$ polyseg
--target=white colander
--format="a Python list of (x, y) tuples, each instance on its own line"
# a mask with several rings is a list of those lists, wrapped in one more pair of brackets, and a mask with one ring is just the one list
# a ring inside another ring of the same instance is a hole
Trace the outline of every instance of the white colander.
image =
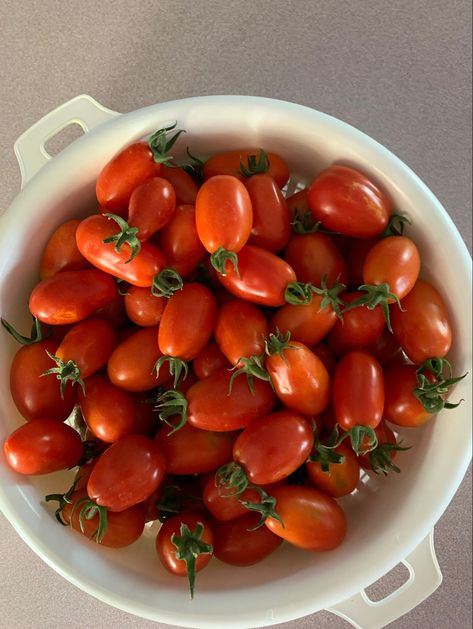
[[(51, 508), (41, 501), (45, 494), (68, 486), (69, 479), (62, 473), (36, 479), (21, 478), (9, 470), (0, 456), (0, 505), (7, 518), (30, 547), (59, 573), (85, 591), (118, 608), (149, 619), (189, 627), (257, 627), (283, 622), (326, 608), (364, 629), (381, 627), (413, 608), (439, 587), (441, 576), (433, 549), (432, 530), (458, 488), (471, 458), (471, 381), (469, 377), (457, 385), (453, 398), (466, 400), (458, 409), (442, 413), (425, 427), (403, 433), (413, 448), (397, 457), (403, 473), (382, 478), (366, 473), (359, 490), (341, 501), (348, 516), (348, 536), (340, 548), (328, 553), (308, 554), (286, 545), (260, 564), (249, 568), (234, 568), (216, 561), (199, 575), (196, 600), (190, 602), (185, 581), (172, 576), (159, 565), (154, 552), (153, 526), (137, 544), (119, 551), (99, 547), (56, 523)], [(187, 144), (195, 155), (210, 154), (224, 149), (261, 146), (285, 156), (293, 173), (292, 188), (309, 181), (321, 169), (335, 161), (353, 164), (379, 182), (390, 194), (397, 210), (413, 220), (409, 232), (418, 244), (423, 258), (423, 276), (441, 282), (454, 324), (455, 340), (451, 355), (457, 374), (471, 369), (471, 261), (459, 233), (438, 200), (407, 166), (381, 145), (354, 128), (324, 114), (292, 103), (245, 96), (208, 96), (158, 104), (124, 115), (109, 111), (87, 96), (79, 96), (51, 112), (20, 137), (14, 147), (22, 173), (22, 190), (0, 220), (0, 314), (9, 321), (28, 327), (27, 297), (35, 281), (40, 254), (51, 232), (67, 219), (94, 211), (94, 182), (103, 164), (122, 147), (173, 121), (188, 132), (180, 141), (183, 153)], [(0, 334), (0, 440), (22, 422), (11, 400), (8, 381), (11, 359), (17, 347), (7, 334)], [(410, 579), (389, 598), (372, 604), (363, 590), (402, 561), (410, 569)], [(44, 147), (46, 141), (71, 123), (78, 123), (86, 133), (51, 160)]]

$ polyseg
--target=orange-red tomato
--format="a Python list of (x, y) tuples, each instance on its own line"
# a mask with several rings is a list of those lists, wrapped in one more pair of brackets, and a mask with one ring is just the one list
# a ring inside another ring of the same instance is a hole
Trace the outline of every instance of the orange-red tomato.
[(320, 288), (325, 275), (326, 284), (329, 288), (338, 282), (346, 284), (348, 275), (344, 258), (329, 235), (321, 233), (310, 233), (299, 235), (293, 235), (284, 253), (284, 258), (295, 271), (298, 281), (312, 284)]
[(40, 278), (44, 279), (62, 271), (70, 271), (81, 270), (90, 267), (90, 263), (82, 256), (77, 247), (75, 234), (78, 226), (81, 221), (77, 219), (72, 219), (62, 224), (53, 232), (48, 241), (43, 252), (40, 264)]
[(249, 193), (253, 210), (253, 223), (248, 243), (275, 253), (281, 251), (287, 244), (291, 235), (291, 215), (280, 189), (273, 178), (267, 174), (256, 174), (243, 181)]
[(168, 266), (173, 268), (184, 278), (189, 277), (195, 270), (206, 254), (205, 248), (200, 241), (197, 231), (195, 217), (195, 209), (193, 205), (180, 205), (176, 207), (174, 217), (162, 228), (158, 235), (158, 243), (166, 259)]
[[(422, 425), (434, 417), (434, 414), (428, 412), (414, 394), (414, 390), (419, 386), (416, 372), (418, 366), (407, 364), (403, 365), (397, 365), (387, 366), (384, 371), (385, 383), (385, 398), (384, 416), (387, 420), (397, 425), (407, 427), (414, 427)], [(430, 376), (426, 374), (427, 379)]]
[(255, 305), (239, 299), (233, 299), (220, 307), (217, 313), (214, 335), (220, 349), (232, 365), (238, 365), (242, 357), (248, 358), (252, 356), (258, 356), (264, 353), (264, 343), (268, 333), (268, 324), (262, 311)]
[(311, 302), (308, 304), (303, 304), (299, 305), (287, 304), (281, 307), (275, 314), (270, 322), (270, 330), (274, 333), (280, 332), (284, 335), (289, 331), (291, 335), (291, 340), (298, 341), (308, 346), (314, 345), (322, 340), (330, 331), (337, 321), (337, 315), (330, 304), (322, 308), (321, 306), (323, 297), (319, 295), (313, 295)]
[(149, 179), (133, 190), (129, 201), (128, 220), (129, 226), (138, 228), (137, 236), (140, 241), (145, 241), (170, 221), (174, 213), (176, 205), (176, 197), (173, 186), (165, 179), (158, 177), (154, 177)]
[[(250, 156), (254, 156), (258, 157), (260, 153), (260, 149), (242, 149), (229, 151), (217, 154), (208, 159), (204, 165), (203, 171), (204, 179), (208, 179), (213, 176), (222, 174), (231, 175), (240, 179), (245, 178), (241, 171), (241, 162), (246, 168), (248, 165), (248, 160)], [(269, 164), (267, 174), (271, 175), (281, 189), (286, 184), (290, 175), (288, 166), (284, 160), (276, 154), (271, 152), (266, 153)]]
[(334, 452), (343, 456), (345, 460), (341, 463), (330, 463), (328, 471), (323, 470), (320, 462), (307, 462), (305, 465), (310, 484), (316, 488), (336, 498), (349, 494), (355, 489), (358, 484), (360, 475), (360, 468), (356, 456), (352, 450), (343, 444), (334, 449)]
[(166, 302), (166, 298), (162, 297), (157, 297), (152, 294), (150, 289), (146, 287), (130, 286), (127, 290), (124, 299), (125, 306), (128, 317), (135, 324), (143, 327), (156, 326), (160, 321)]

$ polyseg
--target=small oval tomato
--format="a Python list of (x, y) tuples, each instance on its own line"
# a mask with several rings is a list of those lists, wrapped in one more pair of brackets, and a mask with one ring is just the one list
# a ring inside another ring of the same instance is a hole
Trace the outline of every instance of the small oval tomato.
[(287, 408), (305, 415), (316, 415), (322, 412), (329, 402), (330, 396), (330, 376), (321, 360), (303, 344), (292, 340), (279, 349), (279, 345), (272, 346), (270, 339), (269, 351), (271, 352), (266, 359), (266, 369), (270, 375), (273, 386), (278, 397)]
[(170, 377), (168, 366), (164, 364), (157, 375), (155, 369), (156, 363), (162, 354), (158, 346), (158, 327), (151, 326), (134, 332), (119, 344), (112, 353), (108, 361), (108, 375), (112, 383), (125, 390), (135, 392), (143, 392), (165, 383)]
[(329, 468), (327, 472), (323, 470), (320, 462), (310, 461), (305, 464), (308, 478), (311, 485), (318, 489), (335, 498), (350, 494), (355, 489), (358, 484), (360, 475), (360, 468), (356, 456), (352, 450), (343, 444), (334, 449), (334, 452), (344, 457), (343, 463), (329, 463)]
[(348, 430), (356, 425), (360, 425), (375, 428), (381, 421), (383, 412), (385, 395), (384, 388), (384, 380), (382, 368), (372, 355), (364, 351), (353, 351), (344, 355), (336, 366), (333, 378), (333, 389), (332, 396), (335, 415), (337, 422), (343, 430)]
[(247, 242), (251, 232), (253, 219), (253, 212), (250, 197), (245, 187), (237, 178), (227, 175), (217, 175), (204, 182), (197, 195), (195, 206), (196, 225), (199, 238), (206, 250), (210, 253), (214, 253), (220, 248), (237, 253)]
[(83, 445), (79, 435), (73, 428), (56, 420), (48, 419), (37, 419), (19, 427), (4, 441), (4, 451), (7, 462), (16, 472), (27, 475), (40, 475), (70, 468), (77, 465), (83, 454)]
[(268, 324), (262, 311), (255, 305), (239, 299), (233, 299), (220, 307), (217, 313), (214, 335), (220, 349), (232, 365), (238, 365), (242, 357), (248, 358), (254, 356), (258, 356), (264, 353), (264, 343), (268, 333)]
[(251, 483), (262, 485), (273, 483), (287, 477), (305, 462), (313, 447), (314, 439), (312, 428), (308, 420), (290, 411), (279, 411), (253, 420), (238, 437), (235, 442), (233, 450), (233, 458), (243, 466)]
[(343, 256), (337, 248), (329, 235), (321, 233), (308, 233), (310, 234), (293, 235), (284, 253), (284, 258), (294, 270), (299, 281), (321, 287), (324, 275), (327, 287), (331, 287), (338, 282), (347, 283), (347, 270)]
[(452, 340), (452, 328), (447, 308), (440, 293), (429, 282), (419, 279), (412, 290), (401, 302), (401, 309), (395, 306), (391, 310), (391, 323), (395, 337), (410, 360), (417, 365), (432, 357), (443, 357), (450, 351)]
[(190, 204), (194, 206), (198, 191), (198, 187), (190, 175), (181, 167), (169, 166), (163, 164), (161, 176), (172, 184), (175, 191), (176, 198), (176, 202), (178, 205), (185, 204)]
[(251, 176), (243, 182), (250, 196), (253, 212), (253, 223), (248, 243), (275, 253), (281, 251), (287, 244), (291, 235), (291, 215), (280, 189), (273, 178), (267, 174), (263, 173)]
[(279, 257), (266, 250), (248, 244), (238, 253), (238, 274), (229, 260), (226, 264), (226, 275), (219, 275), (219, 280), (227, 290), (235, 296), (257, 304), (276, 307), (281, 306), (285, 303), (285, 291), (288, 283), (296, 281), (296, 275), (292, 267)]
[(158, 331), (158, 342), (160, 351), (165, 355), (181, 358), (183, 360), (192, 360), (200, 353), (210, 339), (213, 331), (216, 313), (216, 304), (213, 295), (204, 285), (197, 283), (188, 283), (180, 290), (174, 293), (165, 306)]
[(141, 242), (148, 239), (170, 221), (174, 213), (176, 205), (176, 197), (173, 186), (165, 179), (158, 177), (154, 177), (149, 179), (133, 190), (129, 201), (128, 218), (128, 226), (138, 228), (137, 236)]
[(81, 221), (77, 219), (72, 219), (62, 224), (53, 232), (44, 248), (40, 264), (40, 278), (44, 279), (62, 271), (72, 271), (85, 269), (90, 267), (90, 263), (82, 256), (77, 247), (75, 235), (78, 226)]
[[(257, 159), (260, 154), (261, 149), (243, 149), (241, 150), (234, 150), (217, 154), (208, 159), (203, 168), (204, 179), (208, 179), (213, 176), (222, 174), (231, 175), (240, 179), (245, 178), (241, 171), (241, 165), (248, 168), (250, 155)], [(271, 152), (266, 153), (268, 165), (267, 174), (273, 177), (279, 187), (282, 188), (287, 182), (289, 178), (289, 168), (285, 161), (279, 156)]]
[(174, 433), (172, 426), (165, 425), (158, 432), (155, 439), (165, 459), (167, 473), (179, 475), (201, 474), (213, 471), (230, 460), (232, 456), (232, 449), (236, 436), (235, 432), (217, 432), (198, 429), (187, 423)]
[(281, 307), (275, 314), (270, 323), (270, 331), (275, 334), (279, 331), (283, 335), (290, 331), (292, 340), (301, 342), (308, 346), (318, 343), (326, 336), (336, 323), (337, 319), (337, 315), (333, 309), (332, 305), (328, 304), (322, 308), (323, 297), (319, 295), (313, 295), (312, 299), (310, 303), (297, 305), (287, 304)]
[(124, 296), (117, 292), (114, 300), (105, 306), (96, 310), (93, 314), (94, 317), (102, 319), (108, 322), (117, 330), (119, 330), (128, 324), (128, 320), (125, 307)]
[(101, 454), (94, 467), (87, 483), (87, 493), (97, 504), (106, 507), (112, 511), (122, 511), (134, 505), (143, 501), (158, 488), (164, 476), (165, 468), (164, 458), (157, 444), (152, 440), (142, 435), (135, 434), (126, 436), (117, 441)]
[(274, 488), (272, 494), (276, 499), (276, 511), (282, 519), (284, 526), (276, 519), (270, 517), (266, 519), (265, 524), (272, 532), (286, 540), (295, 546), (311, 551), (325, 551), (334, 549), (342, 543), (346, 533), (346, 515), (335, 499), (311, 487), (285, 485)]
[(137, 286), (147, 287), (152, 285), (153, 279), (165, 266), (165, 258), (159, 249), (151, 243), (147, 242), (142, 243), (140, 252), (131, 260), (131, 249), (128, 243), (124, 243), (118, 253), (113, 242), (103, 242), (107, 239), (116, 235), (119, 231), (117, 224), (112, 220), (100, 215), (92, 215), (82, 221), (77, 229), (76, 238), (78, 247), (83, 256), (93, 265), (103, 271)]
[(415, 244), (411, 239), (401, 236), (391, 236), (382, 239), (370, 249), (366, 257), (363, 268), (363, 284), (378, 285), (385, 283), (389, 284), (389, 290), (400, 299), (404, 298), (413, 288), (418, 278), (421, 265), (420, 254)]
[(41, 281), (33, 290), (29, 299), (29, 307), (31, 314), (46, 324), (57, 325), (75, 323), (84, 319), (100, 308), (105, 306), (115, 300), (117, 291), (115, 282), (111, 276), (96, 269), (87, 269), (80, 271), (64, 271)]
[(187, 392), (188, 408), (188, 423), (200, 429), (220, 432), (237, 430), (245, 427), (256, 418), (267, 414), (272, 410), (275, 399), (271, 386), (266, 382), (255, 378), (253, 384), (253, 393), (250, 389), (245, 376), (241, 375), (234, 380), (231, 391), (229, 393), (232, 373), (226, 369), (215, 372), (209, 377), (194, 384)]
[(260, 495), (256, 489), (250, 487), (246, 489), (239, 495), (232, 495), (232, 490), (225, 487), (221, 488), (217, 485), (215, 475), (211, 474), (205, 484), (202, 497), (205, 505), (208, 510), (216, 520), (223, 521), (229, 521), (248, 514), (248, 508), (244, 506), (243, 501), (247, 501), (257, 503), (261, 501)]
[(130, 320), (137, 325), (144, 327), (155, 326), (159, 324), (166, 302), (166, 297), (155, 297), (149, 288), (134, 286), (130, 286), (125, 295), (124, 301), (127, 315)]
[(225, 522), (214, 520), (211, 524), (215, 539), (214, 544), (214, 553), (217, 558), (225, 563), (238, 566), (248, 566), (256, 564), (272, 553), (282, 543), (282, 539), (270, 531), (267, 527), (263, 526), (256, 528), (259, 520), (258, 514), (248, 513), (242, 517)]
[(112, 443), (134, 431), (135, 425), (135, 406), (129, 395), (123, 390), (112, 384), (105, 376), (96, 375), (86, 379), (86, 394), (79, 390), (79, 402), (82, 413), (88, 427), (97, 438), (107, 443)]
[(174, 268), (183, 278), (187, 278), (194, 272), (198, 265), (206, 255), (206, 251), (198, 236), (195, 218), (195, 209), (193, 205), (177, 205), (174, 215), (170, 222), (165, 225), (158, 235), (158, 243), (166, 259), (168, 266)]
[(416, 372), (418, 366), (405, 364), (407, 365), (394, 365), (386, 367), (384, 371), (385, 383), (385, 396), (384, 417), (389, 421), (399, 426), (412, 427), (420, 426), (435, 416), (428, 412), (414, 394), (414, 390), (419, 386)]
[(231, 365), (228, 360), (222, 352), (216, 342), (210, 341), (196, 357), (193, 361), (193, 368), (196, 375), (199, 380), (206, 378), (213, 374), (214, 372), (223, 368), (231, 368)]
[(360, 238), (370, 238), (378, 235), (386, 228), (392, 209), (392, 203), (388, 196), (381, 190), (367, 177), (362, 173), (349, 167), (338, 165), (332, 165), (317, 176), (311, 184), (308, 191), (308, 202), (314, 219), (321, 222), (324, 227), (333, 231), (349, 236)]

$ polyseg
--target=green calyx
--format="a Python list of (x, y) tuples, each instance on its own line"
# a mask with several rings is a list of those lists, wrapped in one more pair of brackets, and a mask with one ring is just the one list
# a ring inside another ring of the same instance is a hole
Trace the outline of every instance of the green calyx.
[(371, 469), (377, 474), (381, 474), (386, 475), (390, 472), (400, 473), (400, 468), (393, 463), (391, 453), (395, 451), (405, 451), (410, 449), (410, 446), (403, 447), (401, 442), (397, 444), (380, 443), (376, 448), (369, 452), (368, 457)]
[(202, 501), (202, 497), (185, 494), (180, 486), (176, 484), (165, 485), (162, 491), (159, 499), (156, 504), (158, 512), (158, 520), (162, 522), (182, 512), (186, 507), (186, 502), (190, 499), (197, 501)]
[(137, 235), (139, 230), (139, 227), (130, 227), (126, 221), (121, 217), (110, 213), (106, 213), (103, 215), (110, 220), (114, 220), (118, 225), (120, 229), (120, 232), (104, 239), (103, 242), (106, 244), (110, 244), (115, 243), (114, 249), (119, 254), (123, 245), (126, 244), (130, 247), (131, 256), (125, 263), (126, 264), (132, 261), (141, 251), (141, 243)]
[(161, 272), (153, 277), (153, 282), (151, 288), (151, 293), (156, 297), (163, 297), (170, 298), (176, 291), (182, 290), (184, 283), (179, 273), (173, 268), (164, 268)]
[(174, 533), (171, 537), (171, 541), (176, 549), (175, 553), (176, 559), (185, 561), (187, 572), (190, 591), (190, 598), (193, 599), (194, 595), (196, 571), (196, 559), (203, 554), (213, 554), (213, 546), (207, 543), (202, 540), (202, 535), (204, 531), (204, 523), (198, 522), (192, 532), (186, 524), (182, 523), (180, 527), (180, 536)]
[(361, 296), (349, 304), (344, 309), (344, 313), (356, 307), (365, 306), (369, 309), (372, 310), (379, 305), (381, 307), (386, 323), (388, 329), (392, 334), (392, 328), (390, 320), (389, 307), (388, 301), (392, 300), (397, 303), (398, 307), (403, 311), (399, 298), (395, 294), (391, 292), (389, 284), (385, 283), (378, 285), (373, 285), (365, 284), (358, 287), (358, 291), (363, 291), (367, 294)]
[(284, 336), (279, 330), (275, 333), (277, 334), (270, 333), (268, 339), (265, 340), (265, 353), (269, 356), (277, 354), (284, 357), (284, 351), (288, 349), (296, 349), (296, 347), (290, 344), (290, 340), (291, 334), (288, 330)]
[[(158, 418), (173, 429), (168, 433), (168, 437), (173, 434), (183, 427), (187, 421), (188, 411), (188, 403), (184, 395), (179, 391), (175, 389), (170, 389), (163, 392), (156, 397), (154, 410), (158, 412)], [(170, 421), (170, 418), (180, 418), (179, 421)]]
[(250, 488), (257, 490), (261, 498), (261, 502), (240, 501), (242, 505), (249, 510), (259, 513), (261, 517), (258, 523), (253, 527), (247, 530), (253, 531), (259, 528), (264, 524), (268, 517), (270, 517), (278, 521), (284, 529), (284, 523), (281, 517), (276, 510), (277, 500), (266, 492), (260, 487), (255, 485), (251, 485)]
[(319, 231), (324, 231), (320, 229), (321, 221), (315, 221), (312, 215), (311, 210), (306, 210), (303, 215), (302, 218), (296, 213), (293, 220), (291, 224), (293, 232), (300, 235), (305, 234), (315, 233)]
[(77, 382), (81, 387), (83, 392), (85, 395), (85, 383), (81, 377), (81, 373), (79, 368), (74, 360), (70, 360), (66, 363), (56, 356), (52, 354), (47, 349), (46, 351), (47, 355), (58, 365), (42, 373), (41, 377), (49, 375), (55, 375), (60, 382), (60, 390), (61, 398), (64, 399), (65, 389), (68, 381), (71, 381), (74, 386)]
[(180, 135), (186, 131), (182, 130), (179, 130), (169, 137), (169, 133), (175, 129), (177, 122), (175, 123), (167, 127), (162, 128), (156, 131), (150, 138), (148, 142), (151, 151), (155, 162), (164, 164), (168, 166), (172, 166), (172, 156), (168, 155), (169, 152)]
[[(444, 399), (449, 394), (449, 388), (466, 377), (467, 373), (458, 377), (454, 377), (451, 363), (447, 359), (435, 357), (424, 362), (416, 371), (418, 385), (413, 391), (414, 396), (419, 400), (426, 411), (434, 415), (444, 408), (451, 409), (456, 407), (464, 400), (461, 400), (457, 403), (451, 403)], [(425, 374), (425, 372), (429, 373), (433, 378), (433, 383)], [(448, 377), (443, 377), (446, 369)]]
[(318, 437), (316, 427), (314, 422), (314, 445), (312, 453), (307, 460), (310, 462), (316, 462), (320, 464), (323, 472), (328, 472), (331, 464), (343, 464), (346, 458), (333, 450), (340, 445), (339, 438), (339, 432), (337, 428), (333, 430), (325, 444), (321, 442)]
[(175, 390), (181, 378), (185, 380), (188, 374), (188, 365), (186, 361), (178, 357), (164, 355), (159, 358), (154, 367), (156, 371), (156, 377), (158, 377), (161, 368), (166, 362), (169, 363), (169, 369), (170, 375), (174, 377), (174, 388)]
[(265, 151), (260, 147), (258, 155), (248, 155), (247, 161), (246, 165), (240, 157), (240, 171), (243, 176), (248, 177), (257, 174), (264, 173), (268, 172), (270, 166), (270, 162), (268, 157)]
[(220, 467), (215, 474), (215, 484), (221, 497), (238, 497), (246, 490), (249, 484), (248, 478), (245, 470), (238, 462), (231, 462)]
[(392, 214), (389, 218), (388, 224), (383, 232), (378, 237), (383, 238), (390, 236), (402, 236), (404, 233), (404, 229), (405, 225), (411, 223), (409, 219), (405, 216), (400, 214)]
[(108, 512), (106, 508), (96, 504), (93, 500), (88, 497), (85, 497), (74, 504), (71, 514), (71, 520), (76, 510), (80, 507), (79, 514), (79, 524), (81, 532), (85, 534), (85, 520), (92, 520), (97, 514), (99, 519), (97, 527), (91, 535), (89, 539), (101, 543), (108, 527)]
[(285, 293), (285, 301), (290, 304), (295, 305), (306, 305), (311, 303), (314, 294), (322, 297), (319, 309), (323, 309), (330, 306), (339, 318), (342, 319), (342, 313), (340, 309), (340, 305), (344, 305), (343, 301), (340, 297), (340, 293), (347, 288), (344, 284), (337, 282), (329, 288), (326, 283), (327, 279), (325, 274), (321, 282), (320, 288), (310, 283), (292, 282), (287, 285)]
[(190, 152), (189, 147), (187, 147), (186, 152), (189, 159), (185, 161), (178, 164), (178, 166), (182, 168), (188, 174), (199, 184), (203, 183), (204, 178), (203, 174), (203, 170), (205, 162), (199, 158), (195, 156)]
[(69, 524), (65, 522), (62, 516), (62, 512), (67, 504), (72, 504), (71, 497), (74, 491), (79, 478), (76, 478), (69, 489), (63, 494), (50, 494), (45, 496), (46, 502), (54, 501), (58, 502), (58, 507), (55, 511), (55, 516), (57, 520), (60, 524), (64, 526), (68, 526)]
[(234, 270), (239, 278), (238, 257), (236, 253), (228, 250), (223, 247), (221, 247), (211, 254), (210, 259), (211, 263), (213, 267), (220, 275), (225, 276), (227, 273), (226, 268), (226, 264), (228, 260), (232, 263)]
[(246, 375), (248, 386), (252, 394), (254, 394), (254, 377), (266, 381), (270, 381), (270, 377), (263, 364), (264, 355), (258, 356), (255, 355), (248, 358), (242, 357), (239, 361), (240, 367), (234, 367), (234, 372), (230, 378), (229, 387), (229, 394), (231, 394), (234, 382), (237, 377), (244, 374)]
[[(355, 425), (350, 429), (340, 434), (340, 431), (338, 425), (336, 425), (324, 447), (328, 450), (333, 450), (343, 443), (346, 439), (350, 440), (352, 450), (354, 451), (357, 456), (362, 456), (367, 454), (373, 450), (378, 446), (378, 439), (375, 430), (369, 426), (361, 425)], [(318, 459), (313, 459), (309, 458), (309, 460), (316, 460)], [(341, 463), (344, 461), (339, 461), (337, 462)]]
[(44, 329), (42, 323), (35, 317), (33, 317), (33, 322), (31, 330), (30, 337), (21, 335), (12, 325), (8, 323), (5, 319), (1, 318), (1, 323), (5, 330), (18, 342), (23, 345), (31, 345), (41, 341), (50, 336), (49, 331)]

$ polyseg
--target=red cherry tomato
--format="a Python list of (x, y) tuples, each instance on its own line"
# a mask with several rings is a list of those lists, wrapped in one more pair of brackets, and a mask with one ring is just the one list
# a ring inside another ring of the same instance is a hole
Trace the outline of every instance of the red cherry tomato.
[(61, 271), (73, 271), (85, 269), (90, 267), (90, 263), (82, 256), (77, 247), (75, 235), (78, 226), (81, 221), (77, 219), (73, 219), (62, 224), (53, 232), (48, 241), (43, 252), (40, 264), (40, 278), (43, 279), (50, 277)]
[(220, 307), (217, 313), (214, 335), (220, 349), (232, 365), (238, 365), (242, 357), (258, 356), (264, 353), (264, 341), (268, 334), (268, 324), (262, 311), (255, 305), (239, 299), (233, 299)]
[[(357, 457), (360, 466), (368, 470), (373, 469), (370, 460), (373, 454), (375, 454), (378, 449), (386, 445), (390, 446), (394, 446), (398, 445), (397, 439), (394, 433), (384, 420), (375, 428), (376, 437), (378, 441), (378, 445), (376, 449), (370, 452), (369, 455)], [(398, 452), (394, 449), (389, 449), (389, 459), (392, 461), (396, 456)]]
[(117, 292), (113, 301), (103, 307), (96, 310), (93, 314), (94, 317), (102, 319), (108, 322), (117, 330), (124, 327), (128, 322), (127, 314), (125, 307), (124, 296)]
[(176, 205), (176, 197), (173, 186), (165, 179), (159, 177), (155, 177), (148, 180), (133, 190), (129, 201), (128, 222), (129, 226), (138, 228), (137, 238), (141, 241), (145, 241), (170, 221), (174, 214)]
[(232, 495), (231, 490), (219, 487), (216, 482), (215, 475), (211, 474), (205, 484), (202, 497), (205, 505), (208, 510), (216, 520), (223, 521), (233, 520), (242, 516), (248, 514), (248, 508), (244, 506), (243, 501), (258, 503), (261, 501), (260, 495), (256, 489), (248, 488), (239, 495)]
[(284, 258), (295, 271), (298, 281), (310, 283), (318, 287), (322, 285), (323, 278), (326, 277), (326, 286), (331, 287), (338, 282), (346, 284), (348, 275), (345, 262), (342, 255), (328, 235), (321, 233), (309, 233), (311, 234), (293, 235), (284, 254)]
[(392, 362), (398, 362), (400, 361), (405, 362), (403, 359), (403, 354), (400, 346), (393, 334), (389, 331), (387, 327), (385, 326), (382, 333), (373, 344), (368, 347), (367, 349), (377, 360), (383, 366)]
[(386, 367), (384, 372), (386, 396), (384, 411), (384, 417), (389, 421), (399, 426), (412, 427), (420, 426), (434, 417), (434, 415), (428, 412), (414, 394), (414, 390), (419, 386), (416, 373), (417, 366), (405, 364), (406, 365), (394, 365)]
[(149, 288), (132, 286), (127, 289), (124, 300), (127, 315), (130, 320), (137, 325), (144, 327), (155, 326), (160, 322), (163, 311), (166, 304), (166, 298), (154, 296)]
[(244, 467), (250, 482), (256, 484), (265, 484), (274, 483), (288, 476), (304, 463), (312, 450), (314, 439), (312, 428), (308, 420), (290, 411), (281, 411), (253, 420), (239, 436), (235, 442), (233, 450), (234, 460), (240, 463)]
[(360, 467), (354, 452), (343, 444), (339, 445), (334, 452), (343, 456), (345, 460), (341, 463), (330, 463), (328, 471), (323, 470), (320, 462), (308, 462), (305, 464), (308, 477), (310, 484), (316, 488), (335, 498), (349, 494), (355, 489), (358, 484), (360, 475)]
[(289, 209), (293, 218), (299, 217), (297, 218), (303, 219), (307, 211), (311, 211), (308, 205), (307, 193), (308, 191), (306, 187), (286, 198), (286, 202)]
[(184, 278), (189, 277), (195, 270), (206, 254), (205, 248), (200, 241), (197, 231), (195, 217), (195, 210), (193, 205), (178, 205), (174, 215), (170, 222), (165, 225), (158, 235), (158, 243), (167, 261), (169, 267), (173, 268)]
[(303, 304), (299, 305), (287, 304), (281, 307), (275, 314), (270, 323), (270, 328), (271, 332), (275, 333), (279, 332), (284, 335), (289, 331), (291, 335), (291, 340), (298, 341), (308, 346), (318, 343), (326, 336), (336, 323), (337, 319), (337, 315), (330, 304), (321, 307), (323, 297), (319, 295), (313, 295), (311, 302), (308, 304)]
[(183, 168), (172, 166), (167, 166), (163, 164), (161, 176), (171, 183), (175, 191), (176, 198), (176, 202), (178, 205), (185, 204), (190, 204), (194, 206), (198, 191), (198, 187), (192, 178)]
[(328, 168), (318, 175), (309, 187), (308, 194), (308, 201), (314, 219), (321, 222), (324, 227), (333, 231), (349, 236), (360, 238), (370, 238), (378, 235), (386, 228), (392, 209), (392, 204), (388, 196), (381, 190), (367, 177), (357, 170), (342, 165), (333, 165)]
[[(241, 150), (233, 150), (215, 155), (208, 159), (204, 166), (203, 171), (204, 179), (223, 174), (227, 175), (231, 175), (240, 179), (245, 178), (241, 171), (241, 163), (247, 168), (249, 156), (259, 157), (260, 149), (243, 149)], [(282, 158), (271, 152), (266, 153), (269, 164), (267, 174), (273, 177), (277, 184), (281, 189), (288, 181), (290, 175), (288, 166)]]
[(344, 255), (348, 274), (348, 284), (354, 291), (361, 285), (365, 283), (363, 277), (363, 267), (367, 255), (374, 245), (381, 240), (377, 237), (372, 238), (351, 238), (349, 243), (346, 248)]
[(56, 420), (48, 419), (37, 419), (19, 427), (4, 441), (4, 451), (7, 463), (18, 473), (28, 475), (40, 475), (67, 469), (76, 465), (83, 454), (83, 446), (79, 434), (71, 427)]
[(214, 341), (210, 341), (196, 357), (193, 361), (193, 368), (196, 375), (199, 380), (206, 378), (213, 374), (214, 372), (222, 369), (223, 368), (231, 368), (231, 365), (228, 360)]
[(330, 375), (334, 370), (337, 363), (337, 359), (331, 349), (324, 343), (319, 343), (316, 345), (311, 347), (311, 351), (321, 360)]

